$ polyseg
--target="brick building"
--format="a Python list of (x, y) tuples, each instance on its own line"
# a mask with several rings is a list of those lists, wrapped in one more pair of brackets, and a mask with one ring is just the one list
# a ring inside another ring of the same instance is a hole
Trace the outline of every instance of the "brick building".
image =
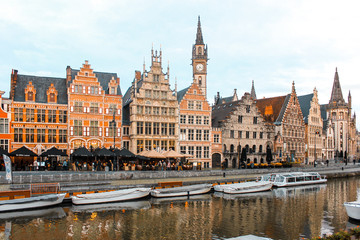
[(7, 98), (3, 98), (2, 96), (5, 92), (4, 91), (0, 91), (0, 148), (1, 148), (7, 151), (10, 151), (11, 137), (10, 130), (11, 114), (10, 109), (11, 105), (11, 101)]

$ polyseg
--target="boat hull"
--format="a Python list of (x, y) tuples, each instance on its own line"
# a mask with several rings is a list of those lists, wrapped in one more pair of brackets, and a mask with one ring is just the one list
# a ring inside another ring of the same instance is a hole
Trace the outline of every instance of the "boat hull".
[(345, 202), (344, 205), (346, 209), (347, 213), (349, 217), (356, 220), (360, 220), (360, 202)]
[(327, 179), (321, 179), (319, 180), (309, 181), (293, 182), (285, 182), (287, 183), (282, 182), (278, 183), (279, 182), (274, 182), (274, 186), (277, 187), (287, 187), (296, 186), (307, 185), (322, 184), (327, 182)]
[(210, 192), (212, 188), (212, 184), (201, 184), (203, 185), (178, 187), (165, 189), (152, 189), (150, 193), (152, 197), (159, 197), (157, 198), (164, 197), (170, 197), (187, 196), (203, 194)]
[(243, 185), (244, 186), (238, 185), (236, 185), (232, 187), (224, 188), (223, 192), (229, 194), (240, 194), (253, 193), (257, 192), (268, 191), (272, 188), (273, 184), (274, 183), (268, 182), (270, 183), (265, 183), (254, 185), (247, 186)]
[(62, 194), (51, 194), (44, 196), (40, 196), (21, 199), (8, 200), (2, 201), (0, 203), (0, 212), (4, 212), (21, 210), (28, 209), (40, 208), (52, 206), (57, 205), (63, 202), (63, 200), (66, 194), (64, 193), (60, 193)]
[(150, 188), (135, 188), (133, 189), (127, 189), (114, 191), (110, 192), (102, 193), (84, 194), (76, 196), (72, 196), (71, 199), (72, 199), (72, 203), (77, 205), (86, 204), (90, 204), (105, 203), (123, 201), (132, 200), (142, 198), (148, 196), (150, 191)]

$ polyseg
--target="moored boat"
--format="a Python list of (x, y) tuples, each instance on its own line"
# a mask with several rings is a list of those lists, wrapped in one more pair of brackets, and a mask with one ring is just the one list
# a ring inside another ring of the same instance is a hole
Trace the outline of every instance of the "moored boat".
[(108, 192), (96, 193), (86, 194), (82, 194), (75, 196), (71, 197), (73, 205), (74, 204), (78, 204), (76, 205), (85, 204), (89, 204), (104, 203), (130, 200), (142, 198), (148, 196), (151, 189), (149, 188), (131, 188), (129, 189), (125, 189)]
[(230, 184), (226, 185), (218, 185), (214, 186), (214, 190), (220, 192), (222, 192), (230, 194), (239, 194), (250, 193), (266, 191), (270, 190), (272, 187), (273, 183), (269, 181), (252, 181), (254, 182), (249, 181), (251, 182), (246, 182)]
[(360, 203), (359, 201), (356, 201), (352, 202), (345, 202), (344, 205), (346, 209), (347, 213), (349, 217), (356, 220), (360, 220)]
[(295, 172), (293, 173), (280, 173), (275, 175), (274, 184), (275, 187), (286, 187), (291, 186), (308, 185), (324, 183), (328, 182), (327, 181), (326, 177), (321, 177), (319, 173), (315, 172)]
[(50, 194), (32, 197), (25, 198), (15, 199), (0, 201), (0, 212), (14, 211), (19, 210), (30, 209), (47, 207), (56, 205), (62, 203), (64, 198), (66, 194), (65, 193), (62, 193), (58, 194)]
[(212, 184), (195, 184), (197, 185), (193, 185), (178, 187), (170, 188), (156, 189), (152, 189), (150, 193), (152, 197), (169, 197), (186, 196), (202, 194), (208, 193), (212, 188)]

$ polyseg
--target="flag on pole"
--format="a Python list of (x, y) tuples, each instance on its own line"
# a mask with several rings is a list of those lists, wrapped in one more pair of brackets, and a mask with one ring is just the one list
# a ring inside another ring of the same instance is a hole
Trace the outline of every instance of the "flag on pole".
[(6, 155), (3, 154), (4, 164), (5, 164), (6, 176), (6, 180), (10, 183), (12, 183), (12, 177), (11, 162), (10, 158)]

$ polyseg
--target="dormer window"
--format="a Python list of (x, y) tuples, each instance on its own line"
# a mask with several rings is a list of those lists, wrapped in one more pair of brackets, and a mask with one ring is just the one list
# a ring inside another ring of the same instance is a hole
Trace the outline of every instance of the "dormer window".
[(32, 91), (31, 91), (27, 93), (27, 101), (34, 101), (34, 95)]
[(110, 94), (115, 95), (115, 87), (110, 87)]
[(50, 93), (49, 98), (49, 102), (55, 102), (55, 94), (54, 93)]

